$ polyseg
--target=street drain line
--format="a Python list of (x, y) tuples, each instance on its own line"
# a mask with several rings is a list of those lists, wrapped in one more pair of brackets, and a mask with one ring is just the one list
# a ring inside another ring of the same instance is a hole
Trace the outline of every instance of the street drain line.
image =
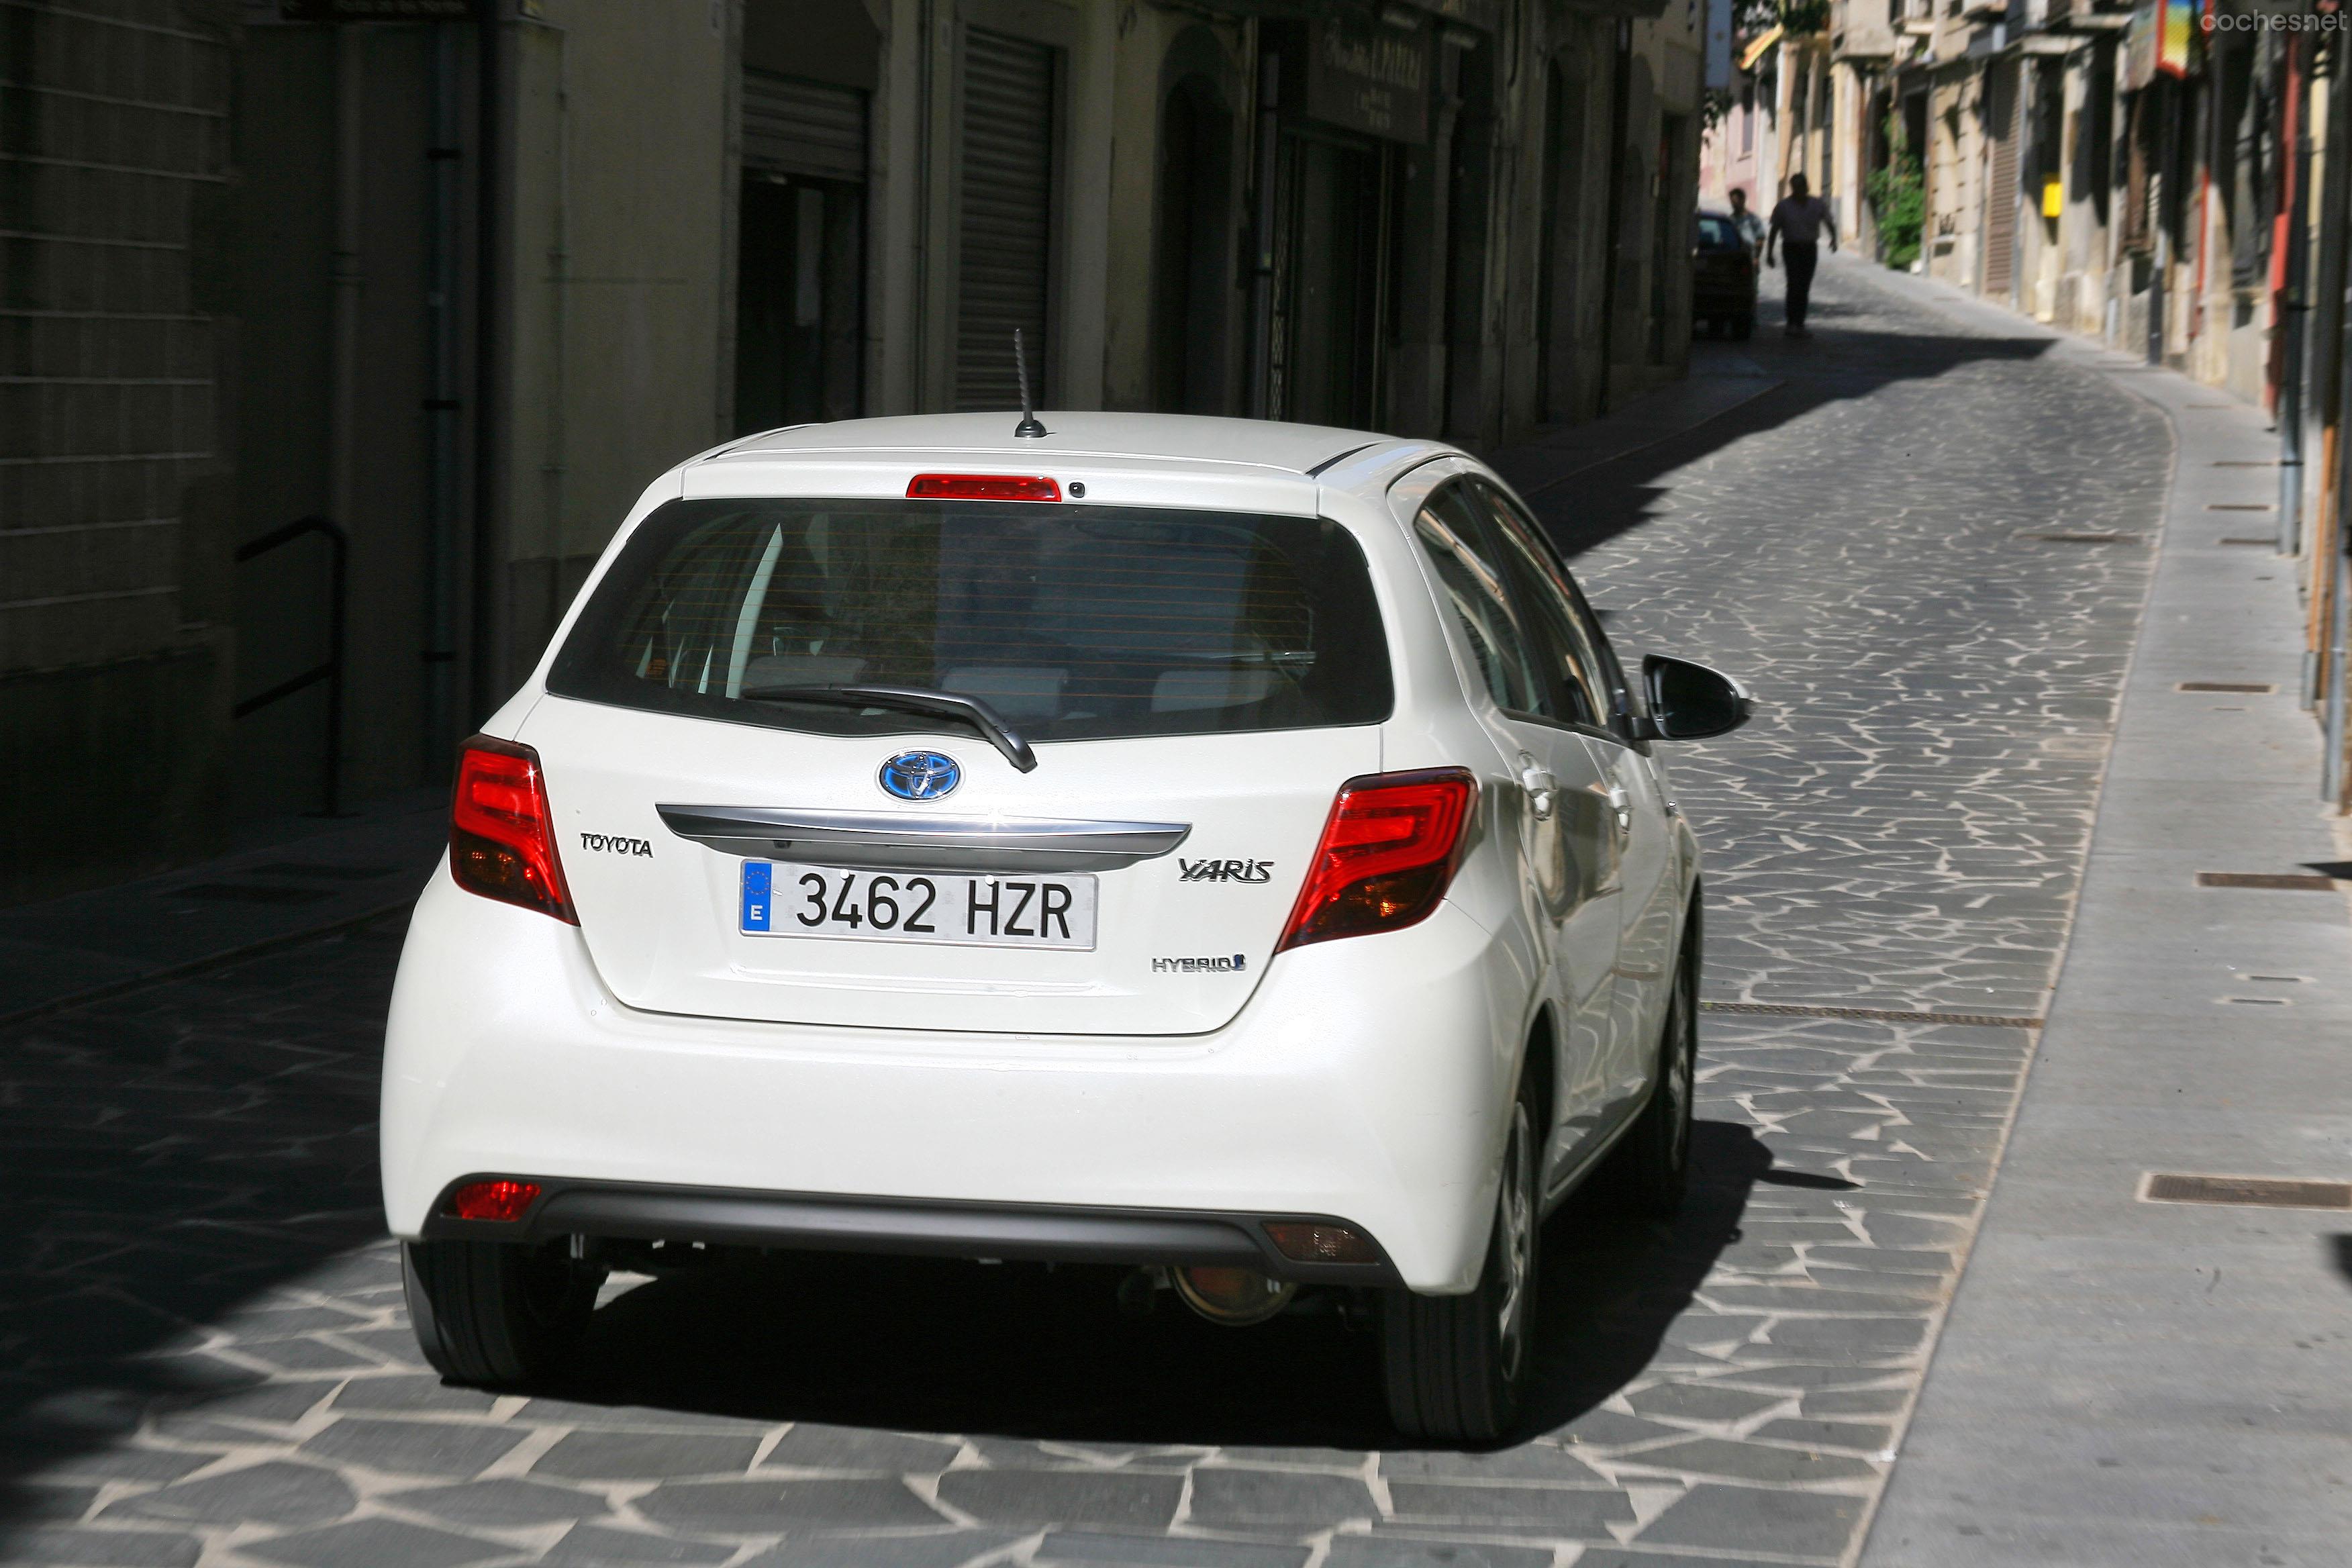
[(2191, 680), (2178, 683), (2176, 690), (2185, 693), (2274, 694), (2276, 688), (2271, 683)]
[(2352, 1209), (2352, 1183), (2219, 1175), (2151, 1173), (2144, 1176), (2139, 1195), (2144, 1202), (2338, 1210)]
[(1807, 1005), (1702, 1001), (1701, 1011), (1753, 1016), (1822, 1017), (1892, 1023), (2025, 1028), (2041, 1028), (2045, 1020), (2036, 1016), (1948, 1013)]
[(2259, 890), (2335, 891), (2339, 885), (2337, 879), (2326, 875), (2303, 873), (2254, 873), (2215, 871), (2200, 871), (2196, 874), (2196, 885), (2202, 888), (2233, 889)]
[(2271, 537), (2224, 537), (2216, 542), (2221, 546), (2238, 546), (2275, 547), (2277, 541)]
[(2141, 537), (2135, 533), (2109, 532), (2029, 532), (2021, 534), (2019, 538), (2032, 542), (2095, 545), (2116, 544), (2137, 544)]

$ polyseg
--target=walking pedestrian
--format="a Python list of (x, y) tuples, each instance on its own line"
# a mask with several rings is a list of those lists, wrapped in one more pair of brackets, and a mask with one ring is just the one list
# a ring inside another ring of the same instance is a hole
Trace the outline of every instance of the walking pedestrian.
[(1772, 266), (1775, 242), (1786, 251), (1786, 336), (1807, 337), (1811, 335), (1805, 324), (1811, 287), (1819, 259), (1819, 239), (1826, 227), (1832, 250), (1838, 248), (1836, 229), (1827, 202), (1811, 195), (1808, 177), (1801, 172), (1790, 176), (1788, 195), (1773, 208), (1766, 244), (1765, 265)]
[(1744, 187), (1734, 187), (1727, 193), (1733, 225), (1747, 244), (1751, 253), (1761, 252), (1767, 237), (1764, 221), (1748, 205), (1748, 193)]

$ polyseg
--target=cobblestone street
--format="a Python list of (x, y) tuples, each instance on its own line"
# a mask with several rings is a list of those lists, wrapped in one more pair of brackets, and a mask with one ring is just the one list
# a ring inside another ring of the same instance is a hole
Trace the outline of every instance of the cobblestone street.
[(1245, 1332), (1208, 1326), (1165, 1300), (1153, 1315), (1122, 1315), (1111, 1270), (807, 1258), (609, 1289), (581, 1362), (557, 1384), (506, 1396), (442, 1386), (415, 1352), (375, 1189), (376, 1047), (401, 936), (395, 921), (54, 1015), (0, 1033), (0, 1193), (11, 1238), (0, 1272), (0, 1561), (65, 1564), (688, 1564), (1274, 1568), (1662, 1568), (1849, 1563), (1885, 1481), (2000, 1155), (2071, 921), (2120, 687), (2146, 595), (2171, 459), (2168, 422), (2102, 375), (1956, 323), (1904, 280), (1833, 264), (1817, 286), (1814, 338), (1749, 342), (1700, 344), (1693, 374), (1758, 389), (1699, 427), (1545, 484), (1541, 451), (1507, 456), (1628, 654), (1675, 652), (1737, 673), (1759, 696), (1754, 724), (1672, 755), (1673, 781), (1708, 854), (1698, 1187), (1673, 1227), (1633, 1228), (1579, 1201), (1547, 1233), (1539, 1389), (1517, 1444), (1484, 1453), (1402, 1447), (1382, 1417), (1372, 1337), (1298, 1313)]

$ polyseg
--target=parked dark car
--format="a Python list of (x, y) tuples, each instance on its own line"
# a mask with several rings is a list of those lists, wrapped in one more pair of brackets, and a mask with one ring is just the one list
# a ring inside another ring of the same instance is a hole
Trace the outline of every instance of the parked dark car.
[(1703, 211), (1697, 215), (1694, 263), (1694, 321), (1714, 331), (1727, 331), (1736, 339), (1747, 339), (1752, 333), (1756, 317), (1758, 289), (1758, 258), (1729, 215)]

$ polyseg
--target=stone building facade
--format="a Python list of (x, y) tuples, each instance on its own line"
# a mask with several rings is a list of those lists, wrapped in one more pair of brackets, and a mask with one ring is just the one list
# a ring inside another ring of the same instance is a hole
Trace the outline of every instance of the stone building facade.
[[(10, 822), (7, 879), (37, 886), (82, 867), (178, 854), (205, 840), (226, 801), (234, 652), (229, 576), (236, 341), (222, 271), (210, 264), (231, 185), (231, 60), (224, 32), (174, 4), (93, 7), (11, 6), (0, 19), (0, 809)], [(149, 847), (130, 847), (129, 823)]]
[[(358, 802), (444, 780), (454, 743), (512, 687), (641, 485), (680, 458), (759, 427), (844, 416), (1012, 405), (1011, 330), (1022, 328), (1043, 405), (1261, 415), (1496, 444), (1596, 412), (1683, 372), (1700, 100), (1700, 9), (1652, 0), (14, 0), (0, 39), (0, 788), (20, 851), (0, 869), (0, 899), (20, 899), (188, 859), (258, 817)], [(257, 555), (240, 551), (310, 518), (348, 540), (341, 718), (328, 712), (332, 531), (315, 528)]]

